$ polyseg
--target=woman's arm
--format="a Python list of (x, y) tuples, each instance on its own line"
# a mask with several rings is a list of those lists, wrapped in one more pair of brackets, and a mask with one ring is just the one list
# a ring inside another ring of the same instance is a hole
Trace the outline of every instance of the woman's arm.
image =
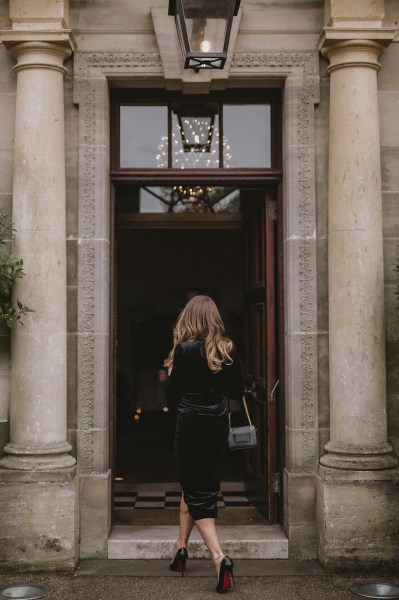
[(168, 406), (171, 408), (175, 407), (179, 403), (182, 394), (183, 374), (182, 364), (183, 350), (182, 345), (177, 345), (175, 349), (172, 369), (165, 385), (165, 394)]
[(244, 383), (243, 366), (241, 361), (234, 347), (231, 354), (233, 360), (233, 364), (227, 367), (228, 379), (228, 391), (227, 396), (233, 399), (237, 400), (241, 400), (244, 393)]

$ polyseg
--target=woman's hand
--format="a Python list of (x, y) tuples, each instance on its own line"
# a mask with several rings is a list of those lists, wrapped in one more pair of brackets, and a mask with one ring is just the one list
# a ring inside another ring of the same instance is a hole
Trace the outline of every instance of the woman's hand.
[(165, 383), (167, 379), (167, 374), (165, 370), (163, 369), (158, 371), (158, 381), (161, 383)]

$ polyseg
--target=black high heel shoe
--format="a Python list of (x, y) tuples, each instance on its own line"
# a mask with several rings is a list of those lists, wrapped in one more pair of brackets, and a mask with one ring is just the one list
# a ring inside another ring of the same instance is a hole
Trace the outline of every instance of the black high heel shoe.
[(172, 561), (169, 566), (170, 570), (173, 571), (181, 572), (183, 578), (186, 565), (186, 561), (188, 558), (188, 553), (186, 548), (182, 547), (182, 548), (178, 549)]
[(218, 582), (216, 588), (217, 593), (222, 593), (227, 591), (232, 588), (232, 583), (234, 583), (233, 569), (234, 565), (233, 561), (226, 555), (220, 562), (220, 568)]

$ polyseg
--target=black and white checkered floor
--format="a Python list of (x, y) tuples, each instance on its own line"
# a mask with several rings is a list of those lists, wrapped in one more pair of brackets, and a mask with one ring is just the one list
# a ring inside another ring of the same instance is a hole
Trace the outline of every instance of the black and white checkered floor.
[[(178, 509), (179, 505), (181, 493), (177, 490), (169, 491), (164, 491), (128, 490), (120, 490), (116, 489), (114, 493), (114, 508), (139, 509)], [(222, 490), (218, 498), (218, 508), (247, 508), (252, 506), (244, 491), (230, 490)]]

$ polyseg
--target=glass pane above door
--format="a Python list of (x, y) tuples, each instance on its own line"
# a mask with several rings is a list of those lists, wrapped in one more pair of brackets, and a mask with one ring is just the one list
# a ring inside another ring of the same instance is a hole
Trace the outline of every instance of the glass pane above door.
[(240, 211), (240, 189), (223, 187), (195, 185), (174, 185), (176, 186), (142, 187), (128, 186), (120, 189), (117, 195), (117, 213), (138, 213), (142, 214), (169, 213), (229, 213)]
[(271, 108), (269, 104), (225, 104), (223, 108), (224, 156), (224, 167), (229, 168), (271, 168)]
[[(272, 169), (272, 145), (271, 127), (272, 111), (272, 101), (260, 101), (224, 102), (211, 94), (204, 97), (177, 96), (177, 99), (165, 103), (142, 105), (132, 103), (119, 105), (119, 168), (132, 170), (137, 169), (213, 170), (218, 169)], [(276, 161), (276, 152), (273, 152), (273, 161)]]
[[(166, 161), (166, 168), (168, 157), (168, 110), (167, 106), (120, 106), (120, 168), (153, 168), (159, 166), (160, 160), (157, 156), (162, 155), (162, 160)], [(165, 157), (161, 154), (165, 152)]]

